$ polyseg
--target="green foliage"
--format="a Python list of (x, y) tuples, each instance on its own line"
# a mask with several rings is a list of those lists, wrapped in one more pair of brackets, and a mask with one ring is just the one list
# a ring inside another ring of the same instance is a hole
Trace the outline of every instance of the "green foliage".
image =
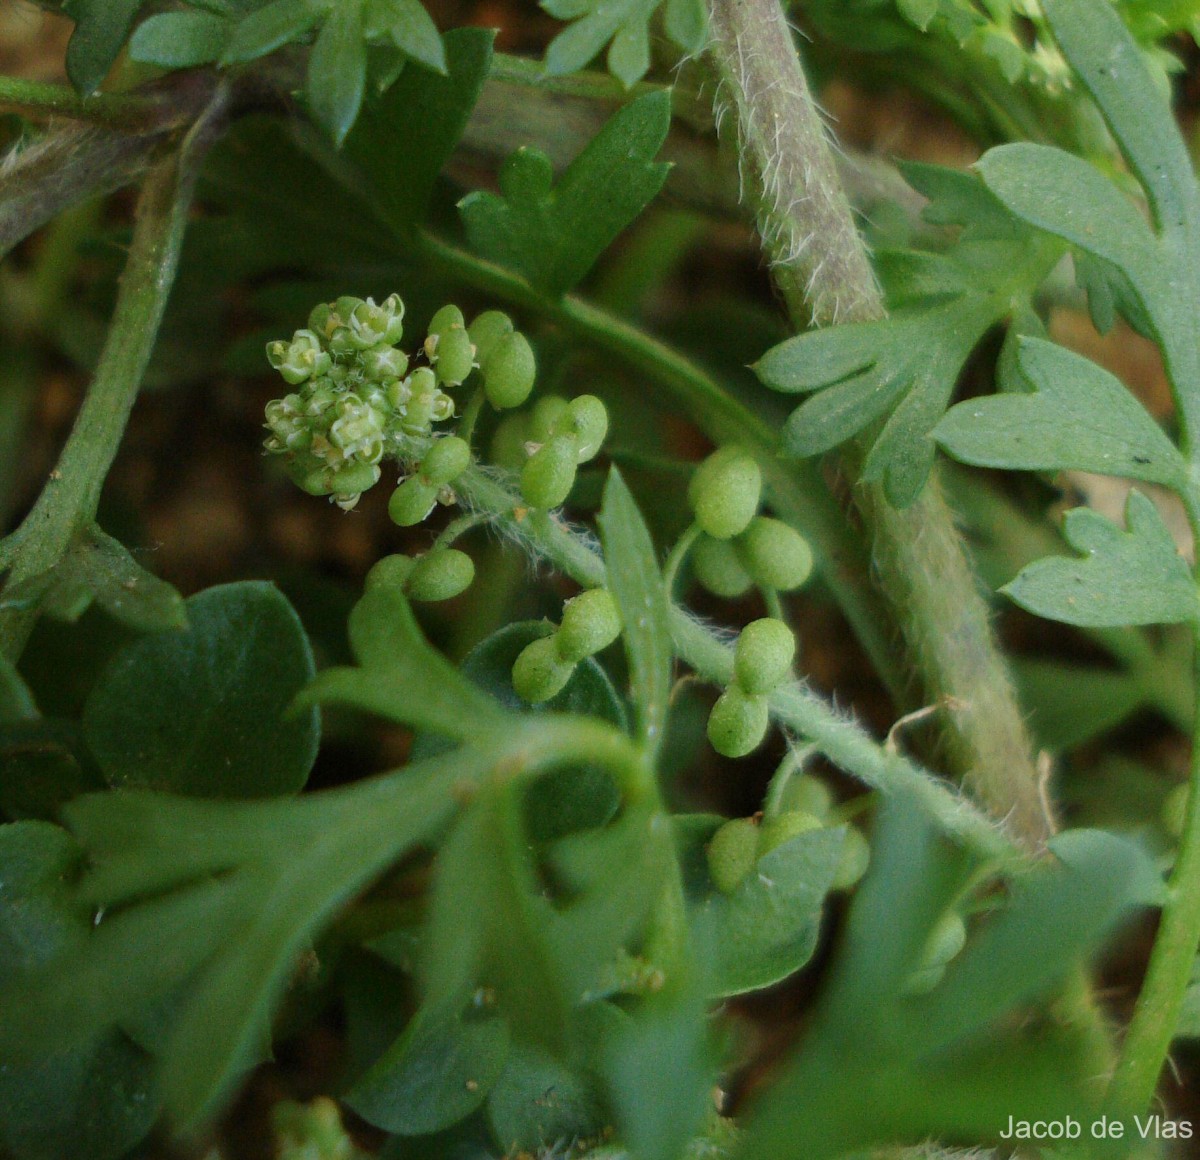
[(620, 473), (611, 471), (598, 520), (608, 569), (608, 588), (615, 600), (623, 627), (638, 734), (650, 755), (658, 751), (664, 735), (671, 685), (673, 652), (668, 621), (667, 596), (656, 561), (652, 542), (640, 513)]
[[(60, 178), (82, 184), (103, 147), (183, 160), (144, 188), (122, 294), (187, 225), (180, 277), (160, 345), (187, 370), (161, 378), (183, 390), (225, 358), (230, 375), (279, 374), (285, 386), (265, 410), (268, 469), (347, 510), (387, 474), (388, 543), (359, 592), (300, 566), (280, 584), (239, 580), (183, 597), (95, 524), (97, 500), (142, 372), (99, 420), (86, 409), (45, 491), (0, 558), (0, 1046), (0, 1151), (16, 1160), (134, 1156), (156, 1123), (193, 1138), (213, 1130), (250, 1072), (292, 1036), (345, 1027), (344, 1105), (390, 1136), (381, 1156), (824, 1157), (931, 1141), (989, 1145), (1009, 1118), (1098, 1114), (1097, 1074), (1156, 1071), (1172, 1036), (1194, 1036), (1197, 832), (1165, 779), (1063, 766), (1055, 785), (1073, 811), (1143, 830), (1140, 845), (1093, 828), (1063, 831), (1032, 857), (916, 756), (935, 733), (878, 742), (809, 686), (839, 675), (829, 596), (885, 642), (912, 613), (903, 583), (881, 568), (896, 617), (862, 597), (873, 547), (802, 459), (857, 441), (849, 459), (878, 505), (914, 503), (943, 451), (965, 464), (1009, 471), (1099, 473), (1167, 489), (1198, 526), (1200, 207), (1185, 145), (1162, 98), (1163, 37), (1196, 24), (1195, 5), (852, 0), (804, 6), (817, 69), (840, 69), (837, 44), (853, 44), (869, 74), (921, 88), (991, 148), (970, 172), (906, 164), (905, 177), (928, 200), (920, 226), (881, 204), (867, 208), (891, 317), (788, 337), (754, 363), (761, 382), (800, 399), (790, 416), (741, 369), (783, 332), (725, 294), (707, 313), (682, 304), (712, 223), (652, 207), (677, 156), (689, 205), (723, 189), (689, 61), (674, 95), (642, 75), (667, 76), (708, 37), (700, 0), (545, 0), (560, 29), (538, 65), (493, 54), (491, 31), (439, 31), (420, 0), (203, 0), (169, 5), (66, 0), (77, 27), (66, 62), (79, 93), (97, 90), (127, 47), (130, 61), (99, 99), (15, 87), (11, 102), (100, 123)], [(1040, 745), (1069, 750), (1146, 706), (1188, 726), (1187, 647), (1198, 613), (1194, 574), (1155, 502), (1129, 491), (1124, 529), (1087, 506), (1066, 514), (1063, 545), (1042, 519), (1046, 480), (1007, 492), (954, 487), (987, 579), (1024, 609), (1081, 628), (1113, 665), (1021, 655), (1014, 667)], [(3, 330), (77, 348), (75, 292), (97, 318), (114, 297), (113, 239), (63, 275), (51, 263), (81, 244), (70, 219), (16, 254)], [(1045, 315), (1066, 258), (1102, 329), (1122, 318), (1161, 347), (1177, 413), (1161, 425), (1111, 373), (1046, 340)], [(1106, 1029), (1079, 995), (1079, 980), (1137, 910), (1165, 908), (1127, 1062), (1114, 1069)], [(771, 1073), (732, 1038), (723, 1000), (782, 985), (799, 972), (800, 1045)], [(285, 1158), (353, 1152), (337, 1105), (323, 1098), (273, 1108), (274, 1146)], [(385, 506), (380, 496), (339, 536), (309, 552), (353, 572)], [(118, 306), (103, 360), (153, 338), (159, 319)], [(734, 1125), (712, 1115), (711, 1092), (739, 1073), (763, 1078)], [(730, 767), (770, 740), (786, 753), (757, 808), (762, 763)], [(978, 394), (992, 331), (1004, 325), (996, 395)], [(700, 617), (675, 602), (689, 566), (709, 594)], [(954, 571), (909, 529), (926, 584)], [(802, 607), (784, 598), (817, 570), (821, 582)], [(579, 70), (603, 51), (620, 84)], [(1168, 888), (1143, 845), (1180, 867)], [(965, 706), (947, 694), (934, 721), (957, 721)], [(24, 501), (0, 471), (0, 508)], [(0, 228), (24, 212), (0, 192)], [(2, 403), (0, 442), (22, 421)], [(838, 802), (853, 777), (871, 791)], [(970, 398), (950, 405), (968, 366)], [(257, 548), (238, 567), (270, 567)], [(716, 445), (698, 465), (682, 451)]]
[(618, 111), (554, 184), (552, 164), (546, 155), (530, 148), (518, 151), (505, 162), (499, 174), (501, 196), (477, 191), (460, 202), (460, 210), (471, 244), (484, 256), (523, 274), (533, 286), (549, 295), (560, 295), (576, 285), (618, 234), (644, 209), (664, 185), (670, 166), (654, 162), (670, 126), (670, 101), (664, 92), (639, 98)]
[(1015, 602), (1040, 615), (1080, 626), (1099, 627), (1133, 624), (1171, 623), (1196, 619), (1200, 609), (1192, 576), (1152, 501), (1136, 491), (1131, 491), (1125, 509), (1127, 529), (1123, 531), (1106, 518), (1085, 508), (1068, 512), (1064, 526), (1066, 540), (1083, 558), (1047, 558), (1029, 565), (1004, 589)]
[[(549, 75), (561, 75), (577, 71), (588, 64), (608, 45), (607, 62), (609, 70), (628, 88), (643, 77), (650, 67), (650, 22), (665, 0), (617, 0), (614, 4), (599, 0), (541, 0), (542, 8), (557, 19), (572, 22), (551, 43), (546, 52), (545, 69)], [(707, 10), (699, 0), (666, 0), (663, 18), (665, 31), (675, 45), (687, 53), (696, 53), (703, 47), (707, 26)]]
[(109, 784), (118, 788), (152, 789), (204, 797), (261, 797), (301, 790), (316, 755), (320, 732), (316, 709), (285, 717), (293, 698), (315, 674), (311, 649), (295, 611), (274, 587), (257, 582), (213, 587), (187, 601), (188, 630), (136, 638), (116, 654), (102, 672), (86, 703), (83, 720), (86, 741)]

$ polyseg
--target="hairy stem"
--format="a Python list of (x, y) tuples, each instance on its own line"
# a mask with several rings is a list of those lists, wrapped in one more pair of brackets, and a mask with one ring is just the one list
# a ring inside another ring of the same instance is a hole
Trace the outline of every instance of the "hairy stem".
[[(140, 193), (129, 256), (120, 284), (114, 316), (91, 385), (58, 462), (35, 505), (17, 530), (1, 545), (0, 566), (8, 567), (8, 587), (42, 574), (60, 562), (76, 536), (94, 520), (105, 479), (114, 460), (153, 348), (178, 262), (199, 161), (223, 120), (223, 101), (216, 100), (205, 117), (190, 132), (182, 148), (153, 167)], [(0, 610), (0, 653), (16, 661), (38, 616), (36, 607)]]
[[(883, 299), (836, 171), (831, 148), (802, 71), (779, 0), (712, 0), (710, 56), (718, 79), (717, 113), (736, 121), (746, 189), (751, 191), (765, 252), (794, 327), (876, 319), (885, 316)], [(1030, 850), (1040, 849), (1050, 832), (1027, 735), (1005, 663), (996, 647), (985, 606), (935, 473), (920, 497), (904, 511), (893, 508), (876, 485), (857, 485), (854, 496), (873, 537), (875, 565), (882, 585), (894, 608), (923, 681), (926, 699), (956, 706), (942, 717), (949, 760), (987, 807)], [(845, 456), (852, 474), (862, 454), (861, 448)]]
[[(989, 819), (937, 778), (898, 753), (892, 753), (874, 741), (858, 723), (837, 713), (818, 695), (801, 683), (788, 683), (772, 693), (769, 699), (772, 716), (780, 725), (810, 740), (814, 747), (842, 769), (883, 793), (912, 793), (947, 832), (989, 860), (1010, 860), (1018, 854)], [(605, 563), (592, 542), (549, 513), (529, 513), (520, 497), (491, 476), (473, 467), (456, 481), (455, 488), (463, 502), (472, 510), (485, 515), (525, 549), (544, 559), (586, 588), (605, 584)], [(729, 644), (678, 606), (672, 606), (670, 624), (673, 642), (679, 656), (704, 679), (722, 687), (730, 684), (734, 670), (734, 650)]]
[(822, 575), (892, 695), (901, 696), (905, 681), (893, 641), (890, 614), (868, 579), (869, 563), (860, 541), (833, 498), (815, 463), (783, 461), (778, 455), (777, 427), (730, 395), (706, 370), (639, 328), (579, 298), (544, 299), (522, 279), (432, 235), (424, 233), (419, 241), (423, 255), (431, 262), (496, 299), (536, 312), (561, 326), (579, 340), (611, 354), (680, 401), (696, 424), (715, 442), (739, 442), (760, 460), (772, 505), (779, 517), (799, 529), (812, 541)]

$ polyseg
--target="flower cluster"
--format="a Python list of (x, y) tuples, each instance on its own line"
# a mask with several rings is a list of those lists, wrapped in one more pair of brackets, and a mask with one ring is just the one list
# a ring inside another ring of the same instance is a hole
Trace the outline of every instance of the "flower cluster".
[(403, 334), (404, 303), (395, 293), (381, 303), (347, 296), (317, 306), (310, 314), (307, 328), (296, 331), (291, 340), (268, 343), (267, 360), (296, 391), (267, 405), (267, 451), (287, 455), (288, 470), (297, 484), (312, 495), (329, 495), (345, 510), (354, 507), (361, 493), (379, 480), (384, 458), (406, 461), (427, 449), (433, 425), (454, 415), (455, 403), (442, 387), (459, 383), (439, 373), (437, 365), (410, 367), (410, 358), (397, 346)]

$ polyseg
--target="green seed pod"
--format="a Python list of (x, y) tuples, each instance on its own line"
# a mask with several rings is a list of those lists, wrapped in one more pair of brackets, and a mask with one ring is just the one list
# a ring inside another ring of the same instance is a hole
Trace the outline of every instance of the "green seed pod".
[(620, 613), (610, 592), (604, 588), (595, 588), (583, 592), (565, 604), (561, 626), (555, 637), (559, 657), (564, 661), (576, 663), (600, 651), (617, 639), (621, 631)]
[(468, 329), (470, 339), (476, 348), (476, 356), (481, 366), (485, 365), (491, 353), (499, 341), (515, 329), (511, 318), (502, 312), (493, 310), (484, 312), (474, 319)]
[(758, 851), (758, 858), (763, 857), (792, 838), (804, 833), (824, 828), (821, 820), (810, 814), (800, 811), (789, 811), (777, 815), (764, 821), (760, 829)]
[(553, 635), (534, 640), (524, 648), (515, 661), (512, 672), (513, 687), (519, 697), (533, 705), (555, 697), (565, 686), (574, 672), (574, 665), (560, 659)]
[(965, 923), (957, 913), (952, 912), (942, 917), (932, 931), (924, 949), (921, 966), (910, 975), (903, 988), (904, 993), (912, 995), (926, 994), (937, 986), (944, 974), (946, 966), (962, 949), (966, 940)]
[(569, 404), (568, 411), (570, 424), (579, 441), (576, 461), (581, 464), (590, 461), (599, 451), (602, 446), (608, 430), (608, 414), (604, 403), (594, 395), (583, 395), (575, 398)]
[(465, 328), (452, 328), (441, 333), (433, 358), (437, 376), (439, 382), (451, 386), (459, 385), (469, 376), (475, 365), (474, 360), (475, 352)]
[(745, 756), (758, 747), (764, 739), (769, 723), (769, 711), (765, 696), (747, 694), (736, 685), (730, 685), (714, 705), (707, 724), (707, 735), (714, 749), (723, 756), (734, 758)]
[(483, 369), (485, 394), (496, 409), (510, 409), (521, 405), (528, 399), (534, 384), (536, 373), (536, 362), (531, 346), (521, 332), (513, 331), (496, 339), (485, 361), (481, 358)]
[(377, 465), (359, 462), (351, 462), (346, 465), (334, 470), (329, 481), (330, 490), (338, 499), (343, 501), (352, 497), (356, 498), (375, 484), (381, 476), (381, 470)]
[(569, 401), (559, 396), (551, 395), (542, 397), (535, 403), (530, 416), (530, 441), (544, 444), (559, 432), (559, 423), (569, 411)]
[(489, 452), (491, 462), (510, 471), (519, 471), (524, 465), (528, 457), (525, 451), (525, 446), (529, 438), (529, 417), (525, 412), (509, 414), (498, 424), (491, 441)]
[(806, 774), (789, 779), (782, 796), (783, 807), (787, 810), (803, 811), (823, 820), (827, 818), (833, 806), (833, 795), (826, 783), (811, 775)]
[(298, 486), (310, 496), (324, 496), (332, 493), (331, 479), (332, 471), (324, 465), (315, 465), (312, 457), (306, 456), (296, 461), (289, 470)]
[(760, 516), (752, 520), (742, 535), (737, 537), (735, 544), (739, 559), (745, 569), (758, 584), (781, 591), (787, 591), (800, 587), (808, 578), (812, 571), (813, 559), (810, 546), (801, 534), (779, 520)]
[(848, 889), (856, 884), (863, 876), (868, 868), (870, 859), (870, 848), (866, 838), (858, 828), (849, 826), (846, 833), (832, 884), (832, 889), (839, 890)]
[(739, 818), (724, 823), (714, 834), (707, 848), (707, 859), (709, 874), (715, 886), (724, 894), (732, 894), (752, 872), (756, 861), (759, 838), (758, 827), (749, 818)]
[(388, 513), (393, 522), (402, 527), (414, 526), (422, 522), (433, 509), (439, 490), (438, 486), (428, 483), (416, 476), (412, 476), (402, 482), (390, 498), (388, 506)]
[(471, 557), (456, 549), (437, 549), (417, 558), (407, 585), (407, 592), (414, 601), (435, 602), (450, 599), (462, 593), (473, 582), (475, 570)]
[(470, 448), (466, 441), (459, 437), (451, 435), (436, 440), (426, 453), (420, 464), (420, 475), (432, 484), (443, 485), (453, 482), (470, 464), (471, 456)]
[(695, 472), (688, 489), (688, 499), (700, 528), (716, 539), (728, 539), (744, 531), (756, 513), (760, 502), (762, 483), (761, 470), (752, 456), (740, 447), (731, 446), (720, 449), (708, 457)]
[(404, 592), (409, 578), (417, 562), (405, 554), (393, 554), (381, 558), (368, 572), (365, 581), (365, 590), (370, 591), (378, 589)]
[(537, 450), (528, 460), (521, 471), (520, 487), (523, 498), (531, 507), (546, 510), (560, 506), (567, 498), (574, 483), (576, 472), (576, 439), (572, 436), (556, 436)]
[(431, 319), (428, 329), (428, 334), (440, 336), (452, 329), (465, 329), (465, 320), (461, 310), (453, 304), (448, 304), (439, 309)]
[(796, 648), (794, 635), (785, 623), (773, 618), (762, 618), (747, 625), (739, 636), (735, 648), (735, 680), (746, 693), (769, 693), (788, 677), (795, 654)]
[(692, 551), (692, 565), (697, 579), (702, 586), (715, 595), (728, 599), (735, 599), (743, 595), (753, 587), (753, 580), (742, 566), (731, 541), (714, 539), (706, 535), (701, 535)]
[(386, 344), (379, 344), (365, 351), (360, 355), (359, 364), (363, 375), (369, 382), (382, 383), (403, 379), (408, 369), (408, 357), (404, 352), (393, 346)]

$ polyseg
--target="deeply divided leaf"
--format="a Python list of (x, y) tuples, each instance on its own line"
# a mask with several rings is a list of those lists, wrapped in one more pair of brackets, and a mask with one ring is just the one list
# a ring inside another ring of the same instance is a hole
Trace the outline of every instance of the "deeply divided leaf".
[(1126, 507), (1126, 531), (1091, 509), (1077, 508), (1067, 513), (1064, 525), (1065, 538), (1083, 556), (1074, 558), (1051, 557), (1033, 562), (1002, 590), (1016, 603), (1040, 616), (1083, 627), (1106, 627), (1191, 621), (1200, 615), (1200, 605), (1191, 573), (1153, 502), (1136, 490), (1130, 492)]
[(1141, 404), (1119, 380), (1096, 364), (1053, 343), (1035, 339), (1021, 339), (1016, 363), (1022, 375), (1037, 389), (1032, 393), (1016, 390), (959, 404), (944, 417), (933, 434), (948, 454), (965, 463), (996, 468), (1045, 471), (1080, 470), (1144, 480), (1182, 491), (1187, 485), (1187, 468), (1178, 450)]
[(535, 149), (523, 148), (506, 160), (500, 174), (501, 195), (484, 192), (471, 193), (459, 205), (470, 242), (481, 254), (524, 275), (537, 288), (551, 295), (562, 294), (580, 281), (611, 242), (656, 196), (666, 179), (669, 165), (654, 162), (670, 126), (670, 101), (667, 93), (653, 93), (635, 100), (615, 114), (555, 183), (549, 158)]

